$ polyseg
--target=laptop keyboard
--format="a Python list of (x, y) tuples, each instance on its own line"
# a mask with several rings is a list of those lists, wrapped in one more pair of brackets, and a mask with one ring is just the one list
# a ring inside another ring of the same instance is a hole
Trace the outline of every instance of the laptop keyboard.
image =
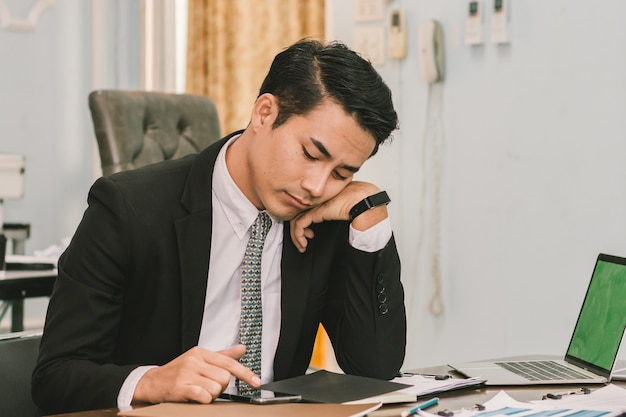
[(496, 362), (496, 364), (516, 374), (525, 378), (530, 381), (556, 380), (589, 379), (593, 379), (591, 376), (578, 372), (554, 361), (522, 361), (518, 362)]

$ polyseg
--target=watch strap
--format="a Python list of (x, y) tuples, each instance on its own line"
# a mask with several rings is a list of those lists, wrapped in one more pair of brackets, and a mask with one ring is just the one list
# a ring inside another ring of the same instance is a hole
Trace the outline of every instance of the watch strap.
[(350, 221), (354, 220), (357, 216), (370, 209), (383, 205), (387, 205), (391, 201), (386, 191), (383, 191), (367, 197), (362, 200), (356, 204), (351, 208), (349, 213), (350, 217)]

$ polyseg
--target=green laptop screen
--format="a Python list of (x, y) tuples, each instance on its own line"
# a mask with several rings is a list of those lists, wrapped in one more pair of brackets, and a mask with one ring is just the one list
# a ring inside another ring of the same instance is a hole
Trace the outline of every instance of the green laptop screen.
[(626, 265), (610, 261), (610, 256), (599, 255), (593, 274), (568, 350), (566, 355), (571, 356), (603, 369), (610, 371), (617, 355), (626, 325)]

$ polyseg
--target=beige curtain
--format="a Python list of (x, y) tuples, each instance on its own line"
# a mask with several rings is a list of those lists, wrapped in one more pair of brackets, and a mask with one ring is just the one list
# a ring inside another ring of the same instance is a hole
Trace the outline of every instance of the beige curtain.
[(250, 112), (262, 81), (275, 55), (287, 46), (304, 37), (324, 40), (324, 0), (189, 0), (189, 13), (187, 67), (187, 93), (205, 95), (215, 100), (222, 128), (222, 133), (226, 134), (245, 127), (249, 123)]

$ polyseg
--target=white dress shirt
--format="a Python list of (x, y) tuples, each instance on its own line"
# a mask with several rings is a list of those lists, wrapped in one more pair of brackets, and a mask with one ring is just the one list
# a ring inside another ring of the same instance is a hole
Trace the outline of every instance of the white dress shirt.
[[(221, 350), (239, 344), (239, 335), (241, 303), (241, 266), (250, 234), (248, 230), (258, 216), (259, 211), (245, 196), (236, 185), (228, 171), (225, 158), (226, 148), (237, 138), (233, 138), (221, 151), (215, 164), (212, 195), (213, 211), (211, 249), (205, 308), (198, 345), (213, 351)], [(261, 378), (263, 383), (273, 381), (273, 362), (279, 335), (281, 320), (280, 314), (281, 276), (280, 266), (283, 237), (283, 223), (270, 215), (272, 223), (265, 240), (261, 263), (261, 279), (263, 320), (262, 329)]]
[[(204, 312), (198, 345), (213, 351), (229, 348), (239, 343), (241, 265), (249, 237), (248, 230), (255, 220), (259, 212), (235, 184), (226, 165), (226, 149), (239, 137), (234, 135), (220, 151), (215, 164), (212, 185), (212, 197), (213, 213), (210, 260)], [(262, 336), (261, 380), (265, 383), (273, 381), (273, 363), (279, 336), (281, 321), (281, 272), (280, 268), (283, 239), (283, 222), (271, 216), (272, 224), (265, 241), (262, 257), (261, 274), (263, 321)], [(390, 220), (386, 219), (366, 231), (359, 231), (351, 227), (349, 238), (351, 245), (357, 249), (373, 253), (383, 248), (391, 238), (392, 232)], [(134, 370), (126, 379), (118, 396), (118, 408), (126, 409), (131, 403), (135, 388), (139, 380), (152, 366), (142, 366)], [(230, 384), (234, 384), (234, 376)]]

